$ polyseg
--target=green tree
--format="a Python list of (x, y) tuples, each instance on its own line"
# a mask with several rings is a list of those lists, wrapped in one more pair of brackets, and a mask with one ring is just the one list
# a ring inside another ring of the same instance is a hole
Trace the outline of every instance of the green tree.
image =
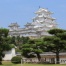
[(23, 37), (22, 35), (21, 40), (22, 40), (22, 44), (26, 44), (30, 39), (29, 37)]
[(20, 36), (17, 36), (15, 40), (16, 41), (16, 45), (18, 48), (19, 49), (20, 48), (20, 44), (22, 44), (22, 41)]
[(11, 38), (10, 36), (11, 44), (17, 45), (16, 44), (16, 38), (17, 37), (13, 36)]
[(21, 49), (21, 45), (27, 43), (29, 41), (29, 37), (25, 37), (21, 36), (23, 37), (18, 36), (16, 38), (15, 36), (16, 47), (17, 45), (18, 49)]
[(9, 40), (8, 34), (9, 30), (4, 28), (0, 28), (0, 64), (2, 64), (2, 58), (3, 58), (5, 54), (4, 55), (4, 51), (10, 50), (11, 48), (9, 42), (10, 44), (10, 38)]
[(65, 50), (66, 50), (66, 31), (61, 29), (51, 29), (53, 30), (49, 30), (49, 34), (53, 35), (52, 36), (48, 36), (44, 38), (44, 45), (46, 49), (46, 51), (50, 51), (56, 54), (56, 63), (59, 64), (59, 53)]
[[(36, 57), (37, 55), (37, 57), (40, 62), (41, 58), (40, 53), (42, 53), (43, 52), (41, 48), (42, 48), (42, 46), (43, 42), (41, 40), (37, 39), (33, 40), (35, 39), (31, 40), (33, 39), (29, 40), (29, 42), (27, 43), (22, 45), (22, 48), (23, 56), (30, 58), (31, 57)], [(35, 54), (36, 54), (36, 55), (35, 55)]]

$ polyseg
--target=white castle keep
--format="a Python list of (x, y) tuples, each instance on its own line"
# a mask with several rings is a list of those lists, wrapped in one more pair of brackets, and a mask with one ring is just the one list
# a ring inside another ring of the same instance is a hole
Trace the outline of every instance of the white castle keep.
[(57, 27), (56, 19), (50, 16), (53, 14), (53, 13), (49, 11), (48, 10), (48, 9), (43, 8), (39, 8), (39, 10), (35, 12), (36, 16), (37, 17), (34, 17), (31, 23), (27, 23), (25, 26), (25, 28), (19, 28), (20, 26), (16, 23), (11, 23), (9, 26), (9, 35), (12, 36), (20, 36), (21, 37), (22, 36), (27, 37), (31, 37), (36, 38), (37, 37), (48, 36), (49, 35), (47, 31), (54, 28), (58, 28)]

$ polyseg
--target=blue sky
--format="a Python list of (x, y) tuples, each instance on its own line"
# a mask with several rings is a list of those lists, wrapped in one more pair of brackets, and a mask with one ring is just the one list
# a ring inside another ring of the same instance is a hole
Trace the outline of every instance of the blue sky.
[(36, 15), (33, 13), (39, 9), (39, 6), (43, 8), (48, 8), (49, 11), (50, 9), (50, 11), (55, 13), (52, 15), (52, 16), (57, 19), (56, 22), (58, 23), (58, 27), (64, 29), (66, 29), (66, 0), (0, 0), (0, 27), (8, 28), (8, 26), (10, 23), (17, 22), (21, 27), (25, 27), (23, 26), (28, 22), (32, 22), (32, 18), (36, 16)]

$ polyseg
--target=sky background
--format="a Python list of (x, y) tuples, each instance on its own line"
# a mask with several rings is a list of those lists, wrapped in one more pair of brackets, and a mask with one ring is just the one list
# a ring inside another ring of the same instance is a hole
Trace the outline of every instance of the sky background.
[(39, 9), (39, 6), (43, 8), (49, 8), (47, 9), (55, 14), (51, 15), (55, 18), (56, 18), (56, 22), (57, 22), (59, 28), (66, 29), (66, 0), (0, 0), (0, 27), (8, 28), (8, 26), (9, 24), (17, 22), (20, 26), (22, 29), (27, 22), (32, 22), (32, 18), (36, 16), (35, 12)]

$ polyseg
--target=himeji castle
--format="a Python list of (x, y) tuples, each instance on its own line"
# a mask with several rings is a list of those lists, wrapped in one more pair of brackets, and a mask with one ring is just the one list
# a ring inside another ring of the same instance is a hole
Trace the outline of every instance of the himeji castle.
[(49, 36), (50, 34), (49, 35), (47, 31), (54, 28), (58, 28), (57, 27), (56, 19), (51, 16), (53, 13), (51, 12), (47, 9), (43, 8), (39, 8), (35, 13), (37, 15), (33, 18), (31, 23), (27, 23), (24, 28), (19, 28), (20, 26), (16, 23), (11, 23), (9, 26), (9, 35), (12, 36), (20, 36), (21, 38), (21, 36), (33, 38), (36, 38), (44, 36)]

